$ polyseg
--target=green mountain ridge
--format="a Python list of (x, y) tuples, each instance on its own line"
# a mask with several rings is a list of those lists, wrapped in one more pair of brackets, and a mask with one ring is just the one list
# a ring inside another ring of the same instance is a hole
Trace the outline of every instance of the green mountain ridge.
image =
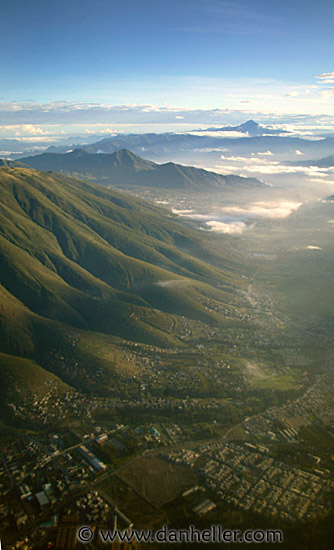
[[(183, 346), (172, 329), (181, 317), (217, 324), (224, 321), (214, 306), (234, 308), (239, 295), (238, 290), (244, 287), (239, 259), (228, 239), (224, 248), (217, 246), (218, 238), (186, 228), (173, 214), (122, 193), (57, 174), (47, 174), (29, 169), (2, 167), (0, 171), (0, 185), (2, 201), (0, 207), (0, 292), (1, 296), (0, 317), (0, 353), (29, 359), (61, 376), (64, 381), (75, 384), (76, 380), (69, 366), (81, 363), (94, 369), (99, 363), (94, 346), (101, 342), (101, 349), (106, 347), (111, 350), (123, 339), (166, 347)], [(95, 343), (73, 349), (67, 338), (74, 332), (83, 343), (93, 333)], [(66, 366), (51, 360), (56, 350), (62, 350), (61, 354), (69, 358)]]
[(226, 187), (232, 189), (260, 187), (265, 185), (255, 178), (249, 178), (233, 175), (223, 175), (201, 169), (169, 162), (165, 164), (158, 164), (145, 160), (126, 149), (119, 150), (112, 154), (96, 153), (90, 153), (83, 149), (77, 149), (66, 154), (54, 153), (45, 153), (35, 156), (22, 158), (20, 162), (37, 170), (54, 171), (75, 177), (80, 177), (92, 182), (97, 182), (105, 185), (124, 186), (139, 186), (176, 189), (211, 190), (220, 190)]
[(25, 167), (27, 166), (23, 163), (17, 160), (18, 161), (13, 160), (15, 161), (10, 160), (0, 159), (0, 167), (13, 167), (11, 168), (18, 167)]

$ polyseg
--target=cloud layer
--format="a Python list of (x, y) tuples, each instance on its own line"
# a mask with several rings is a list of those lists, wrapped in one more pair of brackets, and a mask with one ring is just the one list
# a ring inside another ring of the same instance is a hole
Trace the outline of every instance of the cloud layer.
[(233, 235), (239, 235), (252, 226), (257, 219), (281, 219), (286, 217), (299, 208), (302, 203), (294, 201), (282, 200), (261, 201), (253, 202), (243, 206), (237, 205), (223, 206), (215, 209), (214, 213), (203, 214), (198, 212), (194, 209), (172, 209), (174, 214), (202, 222), (202, 230)]
[(242, 234), (246, 227), (246, 223), (239, 221), (228, 223), (212, 220), (204, 223), (209, 229), (209, 230), (214, 232), (228, 234)]
[(278, 201), (260, 201), (252, 203), (244, 207), (238, 206), (236, 205), (222, 208), (222, 210), (225, 214), (243, 216), (249, 218), (282, 218), (286, 217), (301, 206), (302, 203), (291, 201), (280, 200)]
[[(0, 100), (0, 132), (11, 137), (16, 137), (17, 126), (21, 127), (23, 135), (29, 135), (29, 128), (24, 129), (24, 125), (32, 125), (44, 133), (82, 133), (86, 131), (99, 133), (139, 128), (141, 132), (149, 125), (168, 125), (172, 128), (201, 130), (207, 127), (238, 124), (250, 118), (255, 118), (260, 122), (272, 124), (293, 124), (298, 131), (309, 131), (308, 126), (320, 127), (324, 125), (332, 127), (334, 119), (334, 85), (334, 72), (326, 72), (317, 76), (313, 82), (301, 84), (261, 78), (236, 78), (232, 79), (186, 76), (170, 77), (167, 82), (162, 78), (152, 84), (155, 95), (148, 92), (151, 88), (149, 79), (138, 80), (136, 89), (124, 80), (119, 85), (123, 89), (134, 90), (131, 94), (124, 95), (128, 101), (124, 104), (108, 101), (52, 101), (44, 103), (31, 100), (23, 101)], [(242, 137), (238, 132), (233, 135), (229, 133), (227, 137)]]

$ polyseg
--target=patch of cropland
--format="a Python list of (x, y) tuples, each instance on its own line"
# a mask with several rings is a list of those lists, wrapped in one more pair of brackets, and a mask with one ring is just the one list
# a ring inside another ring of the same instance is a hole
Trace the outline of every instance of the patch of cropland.
[[(111, 369), (115, 362), (115, 354), (123, 339), (166, 347), (183, 346), (174, 328), (182, 317), (210, 324), (223, 323), (220, 308), (237, 309), (238, 292), (244, 285), (239, 259), (228, 241), (223, 249), (216, 237), (192, 230), (181, 224), (176, 216), (133, 197), (57, 174), (40, 173), (30, 169), (2, 167), (0, 171), (1, 202), (0, 209), (0, 251), (1, 257), (0, 280), (1, 303), (0, 310), (0, 351), (7, 355), (29, 358), (61, 375), (69, 383), (79, 384), (86, 378), (79, 366), (88, 364), (95, 371), (106, 365)], [(92, 379), (86, 381), (94, 386)]]
[(141, 186), (157, 188), (204, 190), (230, 188), (239, 188), (243, 189), (261, 187), (265, 185), (255, 178), (248, 178), (232, 175), (225, 176), (205, 170), (173, 163), (158, 164), (145, 160), (126, 149), (119, 150), (112, 154), (98, 154), (90, 153), (83, 149), (77, 149), (66, 154), (54, 153), (45, 153), (40, 155), (23, 158), (21, 162), (37, 170), (50, 170), (108, 185), (127, 186)]

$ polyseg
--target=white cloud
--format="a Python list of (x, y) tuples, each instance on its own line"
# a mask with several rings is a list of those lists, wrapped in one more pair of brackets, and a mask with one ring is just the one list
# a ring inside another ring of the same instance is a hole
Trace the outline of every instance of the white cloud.
[(32, 135), (45, 135), (49, 133), (49, 132), (44, 131), (39, 127), (37, 127), (32, 124), (26, 124), (21, 126), (21, 131), (22, 133), (26, 133)]
[(321, 83), (334, 83), (334, 72), (329, 72), (327, 73), (323, 73), (320, 75), (316, 77), (319, 81)]
[[(304, 167), (306, 166), (289, 166), (281, 165), (276, 162), (272, 162), (267, 164), (250, 166), (247, 166), (247, 171), (254, 174), (254, 173), (271, 175), (280, 174), (302, 174), (309, 177), (315, 177), (325, 178), (330, 175), (334, 173), (334, 168), (320, 168), (316, 166)], [(237, 171), (240, 169), (235, 166), (223, 166), (226, 171)]]
[(202, 221), (208, 220), (212, 217), (211, 215), (199, 214), (191, 213), (193, 214), (188, 214), (184, 213), (186, 214), (179, 214), (183, 216), (183, 217), (187, 217), (195, 220)]
[(0, 125), (0, 133), (8, 134), (14, 135), (18, 137), (27, 136), (46, 136), (50, 134), (50, 132), (42, 129), (41, 127), (30, 124), (14, 124), (10, 125)]
[(269, 151), (263, 152), (259, 152), (256, 154), (263, 156), (272, 156), (273, 154), (272, 152), (268, 150)]
[[(334, 88), (328, 88), (328, 89), (318, 92), (318, 95), (323, 98), (326, 99), (334, 97)], [(334, 81), (333, 82), (334, 84)]]
[(244, 222), (238, 221), (230, 223), (220, 222), (221, 221), (210, 220), (212, 221), (207, 221), (206, 224), (210, 229), (208, 230), (215, 232), (227, 234), (241, 234), (246, 229), (246, 225)]
[(105, 128), (100, 126), (102, 125), (97, 125), (97, 130), (94, 132), (93, 130), (92, 133), (105, 134), (110, 134), (115, 135), (122, 132), (121, 130), (117, 130), (109, 127)]
[(282, 218), (286, 217), (292, 213), (292, 212), (300, 207), (302, 203), (298, 202), (290, 201), (286, 201), (260, 201), (252, 203), (250, 205), (243, 207), (237, 206), (225, 207), (222, 209), (224, 213), (231, 215), (244, 215), (248, 217)]
[(187, 284), (190, 284), (190, 281), (187, 279), (169, 279), (171, 280), (160, 281), (156, 283), (154, 283), (158, 286), (165, 288), (171, 288)]
[(194, 135), (202, 136), (215, 137), (226, 138), (235, 139), (240, 138), (249, 137), (248, 133), (246, 132), (234, 131), (226, 131), (212, 130), (208, 131), (205, 130), (201, 131), (192, 131), (191, 134)]
[[(277, 165), (280, 163), (277, 161), (272, 161), (270, 162), (263, 158), (259, 158), (254, 156), (249, 157), (239, 156), (231, 156), (221, 155), (221, 159), (223, 160), (241, 163), (244, 165), (251, 165), (256, 164), (264, 165), (266, 164)], [(266, 156), (270, 156), (269, 152), (265, 152), (267, 153), (262, 153), (262, 155)], [(232, 167), (226, 166), (224, 167), (226, 168), (230, 168)], [(255, 154), (259, 154), (260, 156), (261, 153), (253, 153)], [(236, 167), (233, 168), (237, 169)]]
[(277, 219), (286, 217), (301, 206), (300, 202), (289, 201), (285, 200), (278, 200), (276, 201), (258, 201), (245, 206), (238, 206), (240, 205), (222, 207), (213, 214), (197, 214), (188, 210), (178, 211), (179, 215), (202, 222), (205, 226), (200, 229), (214, 232), (235, 235), (242, 234), (249, 226), (249, 220), (254, 220), (261, 218)]
[(308, 244), (307, 249), (312, 250), (322, 250), (322, 248), (318, 246), (313, 245), (309, 245)]
[[(3, 125), (29, 125), (55, 133), (51, 127), (57, 130), (57, 135), (64, 131), (66, 135), (82, 135), (85, 129), (99, 133), (118, 133), (123, 130), (130, 133), (160, 131), (181, 131), (186, 132), (198, 130), (199, 135), (226, 137), (244, 137), (248, 135), (238, 132), (202, 132), (201, 128), (237, 125), (250, 118), (254, 118), (260, 123), (274, 127), (272, 123), (278, 123), (279, 127), (291, 125), (296, 135), (312, 135), (311, 126), (320, 129), (327, 127), (332, 131), (334, 116), (334, 106), (332, 90), (328, 84), (334, 84), (333, 73), (325, 73), (319, 76), (319, 86), (314, 86), (268, 79), (242, 78), (232, 80), (216, 78), (182, 77), (173, 77), (166, 87), (166, 81), (155, 82), (154, 93), (148, 95), (151, 103), (147, 103), (147, 80), (143, 89), (138, 89), (129, 95), (124, 103), (53, 101), (49, 103), (40, 103), (32, 101), (0, 101), (0, 119)], [(115, 101), (123, 102), (124, 95), (116, 95)], [(143, 98), (142, 104), (130, 101)], [(290, 100), (298, 94), (298, 101)], [(248, 106), (242, 103), (252, 101)], [(6, 137), (11, 137), (8, 130)], [(160, 105), (153, 102), (161, 101)], [(125, 85), (123, 81), (122, 91)]]
[(181, 216), (186, 214), (190, 214), (194, 212), (192, 209), (177, 210), (177, 209), (172, 208), (172, 211), (174, 214), (181, 215)]
[[(252, 156), (248, 157), (220, 155), (222, 163), (216, 164), (210, 168), (223, 175), (234, 174), (247, 177), (260, 177), (264, 175), (270, 176), (296, 174), (310, 178), (326, 178), (331, 177), (334, 173), (334, 167), (324, 168), (316, 166), (304, 166), (300, 165), (294, 166), (285, 165), (276, 160), (271, 160), (270, 150), (261, 155), (261, 153), (252, 153), (260, 156)], [(300, 150), (294, 150), (297, 157), (304, 155)]]
[(250, 164), (258, 162), (260, 163), (264, 162), (263, 159), (261, 159), (254, 157), (248, 158), (250, 157), (236, 156), (231, 156), (221, 155), (220, 159), (235, 162), (240, 162), (246, 164)]

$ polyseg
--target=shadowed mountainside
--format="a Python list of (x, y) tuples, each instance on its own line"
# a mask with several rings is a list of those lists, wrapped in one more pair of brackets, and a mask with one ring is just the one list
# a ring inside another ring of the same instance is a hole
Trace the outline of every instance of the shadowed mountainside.
[[(2, 201), (0, 207), (0, 330), (0, 352), (9, 356), (26, 357), (49, 369), (50, 356), (60, 349), (60, 355), (70, 357), (68, 365), (77, 365), (73, 358), (75, 354), (92, 368), (98, 367), (100, 361), (96, 349), (112, 349), (124, 339), (167, 347), (182, 346), (173, 328), (181, 316), (219, 325), (224, 320), (214, 306), (235, 307), (239, 289), (244, 286), (239, 259), (227, 240), (223, 249), (216, 236), (194, 231), (181, 224), (175, 215), (145, 202), (102, 187), (56, 174), (45, 174), (27, 168), (0, 168), (0, 185)], [(71, 334), (75, 334), (87, 343), (79, 349), (72, 349)], [(66, 381), (74, 382), (71, 372), (67, 372)], [(7, 356), (6, 365), (11, 364)]]
[(69, 153), (64, 154), (56, 153), (46, 153), (21, 159), (21, 162), (37, 170), (54, 171), (107, 185), (125, 186), (141, 186), (162, 188), (203, 190), (222, 189), (226, 187), (238, 189), (246, 189), (254, 187), (261, 187), (265, 184), (254, 178), (248, 178), (232, 175), (223, 176), (216, 173), (192, 167), (175, 164), (171, 162), (161, 165), (145, 160), (126, 149), (119, 150), (112, 154), (98, 154), (90, 153), (82, 149), (77, 149)]

